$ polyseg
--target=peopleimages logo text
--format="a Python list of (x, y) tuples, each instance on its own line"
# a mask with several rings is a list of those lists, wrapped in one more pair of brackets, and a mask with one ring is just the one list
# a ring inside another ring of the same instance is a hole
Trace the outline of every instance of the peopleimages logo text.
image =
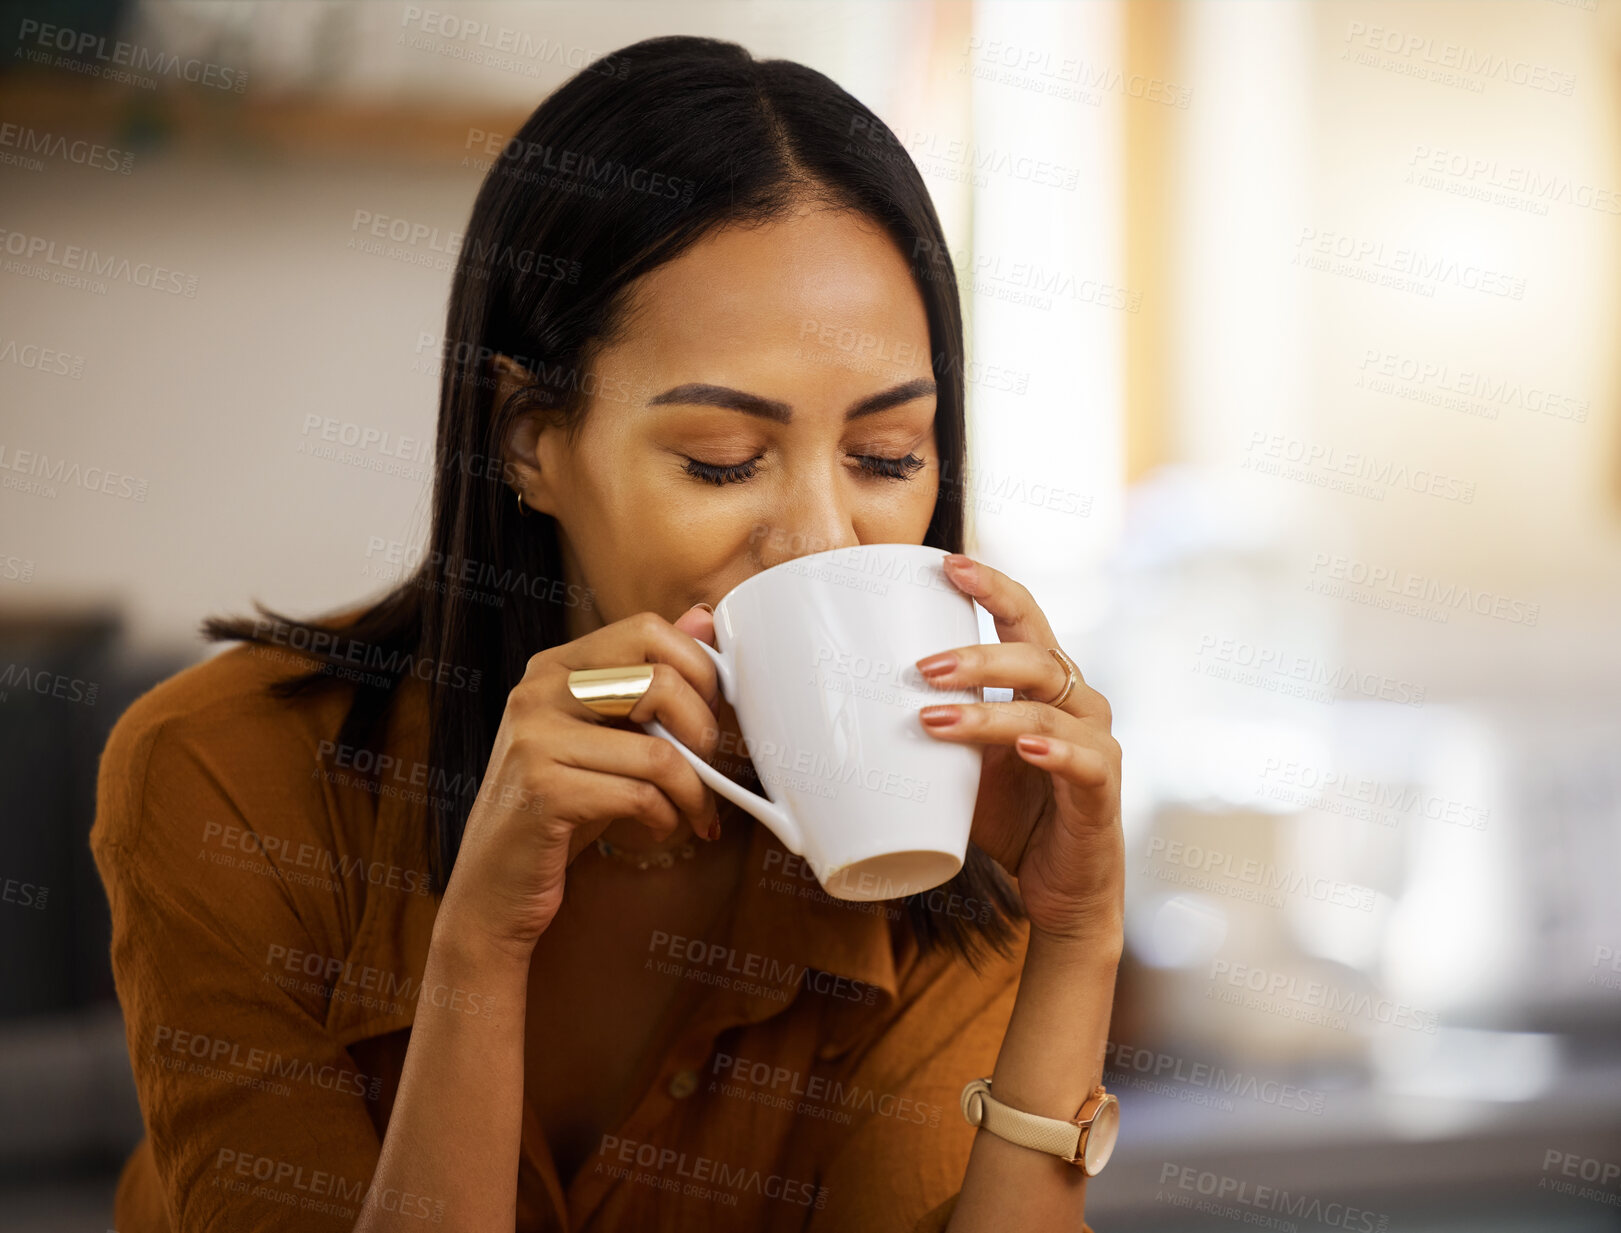
[(38, 48), (58, 52), (81, 61), (87, 60), (124, 67), (139, 73), (173, 77), (191, 83), (237, 93), (245, 92), (248, 76), (246, 72), (193, 57), (183, 58), (176, 54), (117, 40), (111, 42), (103, 35), (23, 18), (19, 24), (17, 39), (20, 44), (34, 43)]
[(1291, 975), (1218, 959), (1213, 961), (1209, 977), (1212, 982), (1220, 981), (1269, 998), (1280, 998), (1306, 1006), (1320, 1008), (1330, 1013), (1371, 1018), (1375, 1021), (1434, 1035), (1438, 1028), (1438, 1017), (1434, 1012), (1422, 1010), (1362, 991), (1345, 990), (1318, 980), (1303, 980)]
[[(1224, 1209), (1217, 1207), (1211, 1214), (1227, 1215), (1247, 1223), (1262, 1223), (1269, 1218), (1255, 1216), (1255, 1210), (1278, 1213), (1355, 1233), (1381, 1233), (1389, 1227), (1388, 1215), (1365, 1210), (1340, 1201), (1325, 1201), (1315, 1196), (1291, 1192), (1281, 1187), (1255, 1184), (1247, 1180), (1166, 1161), (1159, 1174), (1158, 1185), (1204, 1196), (1215, 1204), (1235, 1204), (1241, 1206)], [(1163, 1191), (1155, 1197), (1175, 1202), (1180, 1197)], [(1191, 1206), (1183, 1200), (1177, 1206)]]

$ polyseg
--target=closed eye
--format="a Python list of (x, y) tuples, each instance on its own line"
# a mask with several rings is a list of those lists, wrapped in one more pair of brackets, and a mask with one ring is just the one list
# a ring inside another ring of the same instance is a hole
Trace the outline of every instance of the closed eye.
[[(717, 486), (746, 481), (754, 477), (763, 454), (737, 464), (714, 464), (688, 457), (684, 470), (690, 475), (704, 482)], [(871, 455), (853, 455), (861, 470), (875, 477), (900, 480), (908, 480), (920, 469), (926, 465), (923, 458), (914, 453), (896, 458)]]
[(737, 464), (712, 464), (688, 457), (685, 469), (688, 474), (705, 482), (719, 486), (729, 483), (745, 481), (754, 475), (763, 454)]
[(899, 458), (865, 455), (855, 456), (864, 471), (876, 476), (892, 479), (909, 480), (916, 471), (925, 465), (925, 460), (913, 453)]

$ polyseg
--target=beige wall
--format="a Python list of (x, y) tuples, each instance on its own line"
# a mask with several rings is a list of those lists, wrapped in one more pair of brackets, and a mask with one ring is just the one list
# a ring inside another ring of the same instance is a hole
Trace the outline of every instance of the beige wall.
[[(102, 602), (123, 603), (137, 644), (186, 647), (204, 614), (245, 610), (253, 597), (297, 614), (343, 606), (380, 585), (373, 541), (408, 542), (425, 527), (427, 454), (436, 415), (435, 353), (418, 338), (441, 333), (450, 272), (435, 239), (408, 246), (424, 266), (355, 249), (357, 212), (422, 224), (445, 236), (463, 229), (487, 158), (465, 148), (470, 127), (509, 132), (581, 59), (657, 33), (707, 33), (742, 41), (758, 56), (791, 56), (822, 69), (884, 113), (906, 113), (913, 100), (961, 91), (948, 75), (925, 90), (931, 11), (926, 7), (663, 5), (416, 5), (415, 10), (536, 34), (556, 49), (533, 58), (538, 74), (484, 70), (455, 55), (447, 17), (406, 19), (410, 5), (144, 6), (135, 38), (188, 55), (237, 57), (252, 88), (222, 101), (197, 91), (153, 106), (172, 139), (137, 149), (128, 175), (46, 158), (41, 168), (0, 167), (6, 231), (196, 276), (190, 297), (113, 281), (104, 295), (0, 273), (0, 340), (66, 354), (72, 377), (10, 363), (0, 367), (0, 445), (88, 469), (101, 466), (146, 486), (140, 501), (58, 484), (56, 496), (0, 489), (0, 558), (16, 557), (15, 578), (0, 568), (0, 605), (29, 609)], [(88, 135), (121, 150), (126, 108), (68, 73), (8, 84), (4, 117)], [(326, 431), (386, 440), (337, 460), (317, 454)], [(241, 26), (244, 45), (211, 52), (210, 31)], [(963, 212), (942, 210), (960, 237)], [(402, 33), (426, 42), (422, 49), (399, 44)]]

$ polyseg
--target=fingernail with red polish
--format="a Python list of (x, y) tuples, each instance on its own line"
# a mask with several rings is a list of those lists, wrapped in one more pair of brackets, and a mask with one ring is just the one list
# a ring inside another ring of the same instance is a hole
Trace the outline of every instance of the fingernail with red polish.
[(712, 820), (708, 831), (706, 837), (711, 842), (718, 840), (720, 836), (720, 820), (717, 813)]
[(976, 563), (963, 554), (949, 554), (944, 559), (947, 567), (959, 582), (971, 587), (979, 585), (979, 573)]
[(932, 677), (946, 675), (956, 667), (957, 657), (952, 653), (948, 652), (934, 655), (918, 661), (916, 665), (920, 673), (926, 677)]
[(941, 727), (948, 726), (957, 722), (959, 716), (956, 708), (951, 706), (930, 706), (921, 709), (920, 716), (925, 724), (935, 727)]
[(1038, 756), (1047, 754), (1050, 750), (1049, 742), (1041, 737), (1025, 735), (1017, 738), (1016, 744), (1020, 750)]

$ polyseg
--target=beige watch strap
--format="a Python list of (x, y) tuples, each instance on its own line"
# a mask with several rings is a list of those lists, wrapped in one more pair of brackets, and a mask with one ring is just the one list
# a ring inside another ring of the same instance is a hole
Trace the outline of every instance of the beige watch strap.
[(996, 1100), (990, 1095), (990, 1078), (970, 1080), (963, 1088), (960, 1099), (962, 1110), (967, 1121), (1013, 1143), (1055, 1155), (1068, 1162), (1074, 1163), (1080, 1140), (1081, 1127), (1072, 1122), (1032, 1114), (1015, 1109)]

